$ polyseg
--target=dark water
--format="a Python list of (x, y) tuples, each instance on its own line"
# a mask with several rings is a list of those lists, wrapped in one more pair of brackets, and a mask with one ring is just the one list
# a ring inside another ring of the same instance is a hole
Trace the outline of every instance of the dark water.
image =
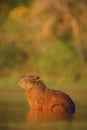
[(0, 130), (32, 130), (58, 130), (87, 130), (87, 96), (86, 91), (78, 91), (79, 95), (78, 97), (75, 93), (75, 98), (73, 95), (76, 105), (76, 113), (71, 116), (67, 115), (63, 115), (48, 113), (43, 113), (29, 112), (29, 108), (24, 94), (23, 96), (22, 93), (16, 92), (8, 92), (2, 91), (0, 95)]

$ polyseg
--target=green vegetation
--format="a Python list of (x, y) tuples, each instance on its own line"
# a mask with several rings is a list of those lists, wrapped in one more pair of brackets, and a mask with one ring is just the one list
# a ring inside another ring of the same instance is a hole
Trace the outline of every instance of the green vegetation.
[(21, 4), (27, 5), (28, 4), (33, 0), (9, 0), (10, 8), (13, 8)]
[[(50, 0), (48, 2), (48, 6), (47, 6), (36, 0), (32, 1), (32, 6), (30, 6), (30, 0), (9, 0), (9, 1), (6, 6), (1, 6), (3, 7), (2, 12), (2, 17), (6, 13), (4, 22), (2, 22), (4, 18), (0, 17), (1, 21), (0, 22), (2, 26), (1, 25), (0, 32), (0, 79), (1, 77), (0, 84), (0, 88), (4, 88), (5, 84), (3, 83), (4, 79), (7, 85), (8, 83), (7, 88), (9, 88), (17, 86), (18, 79), (21, 75), (28, 74), (37, 74), (41, 76), (45, 82), (51, 86), (53, 86), (54, 83), (54, 87), (57, 88), (57, 86), (74, 86), (76, 87), (81, 86), (82, 88), (86, 88), (87, 82), (86, 84), (87, 78), (87, 38), (86, 34), (87, 34), (86, 14), (86, 12), (85, 14), (87, 8), (85, 2), (87, 1), (78, 1), (72, 0), (70, 1), (66, 0), (66, 3), (62, 3), (62, 5), (60, 1), (54, 1), (54, 8), (51, 3)], [(8, 8), (8, 12), (5, 12), (4, 9), (6, 7)], [(60, 5), (60, 8), (56, 6), (56, 5)], [(3, 5), (5, 4), (3, 1)]]
[(1, 75), (0, 76), (5, 75), (7, 75), (12, 72), (9, 72), (13, 70), (16, 68), (16, 69), (21, 68), (21, 66), (25, 63), (27, 58), (27, 54), (22, 50), (15, 45), (14, 43), (9, 43), (11, 44), (8, 44), (4, 45), (6, 44), (1, 44), (0, 47), (0, 69)]
[(76, 60), (77, 58), (78, 60), (78, 56), (73, 48), (71, 48), (69, 44), (65, 43), (60, 42), (62, 41), (56, 41), (58, 42), (53, 43), (55, 44), (51, 43), (47, 46), (47, 51), (45, 53), (38, 51), (36, 51), (35, 58), (36, 58), (36, 62), (38, 63), (39, 68), (40, 68), (50, 74), (53, 73), (54, 75), (54, 72), (57, 73), (56, 71), (57, 71), (59, 64), (62, 64), (60, 65), (64, 64), (64, 66), (68, 65), (69, 63)]
[(25, 6), (29, 5), (27, 6), (32, 5), (30, 4), (34, 1), (32, 0), (8, 0), (9, 4), (9, 8), (11, 11), (11, 9), (16, 7), (22, 4), (26, 5)]

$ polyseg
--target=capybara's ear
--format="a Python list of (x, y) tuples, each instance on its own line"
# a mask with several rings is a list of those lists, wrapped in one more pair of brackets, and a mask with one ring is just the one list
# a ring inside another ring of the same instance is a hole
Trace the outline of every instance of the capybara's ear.
[(40, 77), (38, 76), (36, 76), (35, 79), (36, 80), (40, 79)]

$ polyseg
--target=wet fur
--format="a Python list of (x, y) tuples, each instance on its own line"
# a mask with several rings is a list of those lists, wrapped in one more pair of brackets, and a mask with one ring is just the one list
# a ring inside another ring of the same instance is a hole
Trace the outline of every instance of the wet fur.
[(30, 109), (40, 111), (49, 111), (53, 112), (66, 113), (74, 113), (75, 111), (75, 105), (71, 98), (66, 94), (60, 91), (56, 90), (54, 90), (47, 88), (43, 81), (38, 77), (33, 75), (29, 76), (25, 76), (21, 78), (19, 83), (24, 89), (25, 87), (28, 102), (30, 107)]

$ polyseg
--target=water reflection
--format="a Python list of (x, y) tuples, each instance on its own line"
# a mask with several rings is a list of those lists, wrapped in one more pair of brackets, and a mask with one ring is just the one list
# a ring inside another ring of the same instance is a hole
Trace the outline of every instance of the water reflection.
[(45, 112), (40, 112), (32, 110), (33, 111), (28, 112), (27, 115), (27, 122), (30, 122), (28, 123), (33, 122), (50, 122), (53, 121), (51, 122), (56, 121), (69, 120), (71, 120), (72, 116), (71, 114), (65, 113), (59, 113)]
[[(43, 112), (29, 111), (29, 107), (27, 103), (25, 95), (22, 96), (21, 93), (17, 92), (18, 91), (11, 93), (13, 92), (9, 90), (8, 92), (4, 91), (5, 92), (1, 91), (0, 96), (0, 130), (42, 130), (40, 129), (45, 130), (43, 129), (50, 130), (56, 130), (54, 129), (63, 130), (87, 130), (87, 93), (86, 95), (87, 91), (86, 90), (82, 92), (83, 91), (78, 91), (78, 95), (79, 94), (81, 95), (76, 99), (78, 99), (76, 102), (76, 110), (75, 114), (71, 115), (66, 114), (62, 113), (63, 114), (57, 113), (53, 113), (49, 112), (47, 113)], [(21, 99), (18, 97), (22, 97)], [(27, 112), (27, 116), (26, 114)]]

